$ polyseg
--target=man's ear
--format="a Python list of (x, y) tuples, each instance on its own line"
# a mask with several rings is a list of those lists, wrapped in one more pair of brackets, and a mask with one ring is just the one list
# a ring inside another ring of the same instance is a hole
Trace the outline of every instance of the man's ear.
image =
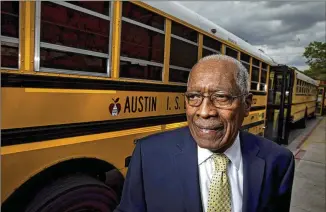
[(246, 118), (249, 114), (251, 107), (252, 103), (252, 99), (253, 95), (250, 93), (245, 97), (244, 108), (245, 112), (245, 116)]

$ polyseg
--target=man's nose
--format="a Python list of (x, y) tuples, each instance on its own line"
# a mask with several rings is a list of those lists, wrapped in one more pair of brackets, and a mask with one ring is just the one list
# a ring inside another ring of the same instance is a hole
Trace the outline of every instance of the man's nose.
[(217, 109), (212, 103), (209, 98), (204, 98), (202, 102), (197, 111), (197, 115), (201, 117), (202, 118), (210, 118), (208, 117), (216, 116), (217, 114)]

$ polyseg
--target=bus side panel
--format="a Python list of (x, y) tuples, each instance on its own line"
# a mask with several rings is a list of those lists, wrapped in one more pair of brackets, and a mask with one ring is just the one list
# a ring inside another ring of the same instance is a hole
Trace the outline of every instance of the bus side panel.
[(250, 127), (248, 131), (253, 134), (263, 136), (264, 130), (264, 124), (261, 124), (263, 125), (259, 125), (251, 128)]
[(300, 104), (292, 105), (291, 112), (291, 116), (293, 116), (293, 122), (299, 121), (300, 119), (304, 118), (305, 114), (306, 107), (307, 109), (307, 115), (310, 115), (314, 113), (315, 111), (315, 102), (307, 102), (309, 103), (304, 103)]
[(302, 103), (307, 102), (316, 101), (316, 96), (312, 95), (310, 96), (299, 95), (295, 95), (293, 99), (292, 100), (292, 104)]
[(260, 110), (258, 111), (253, 111), (249, 113), (249, 116), (245, 117), (242, 125), (243, 126), (253, 123), (264, 120), (264, 116), (265, 110)]
[(259, 107), (264, 106), (264, 107), (266, 106), (267, 96), (268, 95), (253, 95), (252, 102), (252, 106), (250, 107)]
[(127, 91), (109, 90), (66, 89), (32, 88), (15, 88), (7, 87), (1, 89), (2, 102), (1, 107), (2, 116), (1, 123), (2, 129), (6, 129), (68, 124), (112, 120), (158, 116), (181, 114), (185, 114), (185, 102), (182, 93), (154, 92)]
[(158, 126), (154, 127), (151, 127), (99, 134), (95, 134), (86, 136), (75, 137), (25, 144), (1, 147), (2, 156), (1, 179), (2, 187), (1, 192), (2, 198), (2, 202), (8, 198), (11, 194), (14, 191), (30, 178), (43, 170), (56, 164), (67, 160), (79, 158), (94, 158), (108, 162), (118, 169), (124, 174), (126, 173), (125, 164), (125, 158), (131, 156), (134, 146), (134, 139), (136, 139), (156, 132), (160, 132), (162, 126)]

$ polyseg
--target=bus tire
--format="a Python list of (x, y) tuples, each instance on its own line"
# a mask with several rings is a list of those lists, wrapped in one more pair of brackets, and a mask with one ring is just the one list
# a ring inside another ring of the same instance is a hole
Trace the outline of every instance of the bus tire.
[(311, 116), (312, 119), (316, 119), (316, 113), (314, 111)]
[(304, 117), (301, 121), (301, 128), (306, 128), (307, 116), (307, 109), (305, 112), (305, 116)]
[(83, 211), (81, 210), (90, 211), (109, 212), (113, 211), (116, 207), (118, 203), (118, 197), (114, 190), (107, 186), (102, 182), (92, 177), (85, 175), (81, 174), (77, 174), (62, 178), (55, 181), (51, 184), (45, 187), (40, 191), (26, 208), (25, 212), (48, 212)]

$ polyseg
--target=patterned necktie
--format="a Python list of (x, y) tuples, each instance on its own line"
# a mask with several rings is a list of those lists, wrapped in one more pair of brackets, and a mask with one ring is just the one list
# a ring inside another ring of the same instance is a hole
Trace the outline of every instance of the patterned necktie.
[(210, 186), (209, 191), (208, 203), (207, 212), (231, 212), (231, 194), (229, 182), (227, 174), (227, 168), (229, 160), (224, 154), (214, 154), (213, 153), (212, 158), (213, 159), (215, 164), (215, 168)]

